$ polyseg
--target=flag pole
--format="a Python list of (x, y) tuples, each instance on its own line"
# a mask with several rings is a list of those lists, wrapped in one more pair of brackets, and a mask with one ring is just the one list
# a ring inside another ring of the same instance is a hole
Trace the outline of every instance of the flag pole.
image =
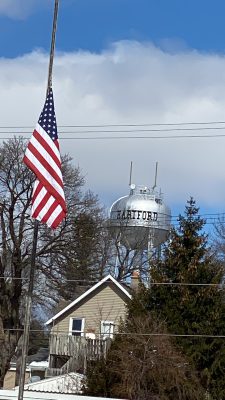
[[(37, 246), (38, 237), (39, 221), (35, 219), (34, 226), (31, 258), (30, 267), (29, 284), (27, 293), (27, 297), (25, 313), (24, 329), (23, 333), (22, 350), (21, 364), (19, 385), (18, 400), (23, 400), (25, 379), (26, 371), (26, 362), (28, 351), (29, 342), (30, 324), (32, 305), (32, 298), (34, 283), (35, 270), (35, 266)], [(46, 97), (50, 88), (52, 87), (52, 76), (54, 56), (57, 25), (58, 10), (59, 0), (55, 0), (53, 21), (52, 32), (51, 45), (49, 61), (48, 75), (48, 79)]]
[(52, 77), (53, 65), (55, 49), (56, 34), (57, 28), (58, 9), (59, 5), (59, 0), (55, 0), (54, 13), (53, 19), (52, 34), (51, 45), (49, 63), (48, 77), (47, 90), (47, 94), (48, 92), (48, 91), (52, 86)]

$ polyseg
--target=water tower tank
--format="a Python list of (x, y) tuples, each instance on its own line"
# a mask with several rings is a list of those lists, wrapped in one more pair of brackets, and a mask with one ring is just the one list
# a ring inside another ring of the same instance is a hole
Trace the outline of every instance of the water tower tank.
[(149, 249), (149, 247), (158, 247), (159, 245), (167, 240), (170, 228), (171, 216), (171, 210), (163, 203), (162, 195), (153, 190), (143, 186), (136, 186), (132, 184), (131, 187), (130, 194), (120, 198), (112, 204), (110, 211), (110, 218), (109, 225), (112, 233), (123, 245), (132, 250), (142, 250)]

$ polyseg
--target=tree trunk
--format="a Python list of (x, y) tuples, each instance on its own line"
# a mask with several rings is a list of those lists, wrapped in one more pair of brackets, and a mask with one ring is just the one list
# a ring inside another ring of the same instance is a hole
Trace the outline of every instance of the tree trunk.
[(0, 357), (0, 389), (3, 388), (4, 380), (5, 376), (7, 372), (10, 367), (10, 362), (12, 357), (15, 352), (17, 343), (17, 334), (8, 332), (1, 332), (0, 337), (1, 354)]
[(10, 296), (10, 292), (7, 289), (5, 284), (1, 281), (0, 294), (0, 388), (3, 388), (4, 378), (7, 372), (10, 367), (10, 362), (15, 352), (18, 341), (21, 334), (20, 328), (19, 317), (19, 302), (14, 300), (14, 296)]

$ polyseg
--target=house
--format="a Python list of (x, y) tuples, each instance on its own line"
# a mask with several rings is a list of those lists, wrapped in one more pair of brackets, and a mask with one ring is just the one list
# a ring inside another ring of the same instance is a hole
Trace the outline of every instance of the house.
[[(15, 387), (16, 377), (16, 363), (11, 363), (10, 367), (5, 376), (4, 379), (3, 389), (10, 390), (8, 389), (12, 389)], [(30, 369), (27, 365), (25, 375), (25, 382), (26, 384), (29, 380), (30, 376)]]
[(105, 354), (109, 345), (109, 339), (113, 337), (113, 334), (117, 332), (121, 320), (125, 319), (126, 309), (126, 302), (132, 297), (129, 288), (123, 284), (118, 282), (110, 275), (108, 275), (85, 292), (68, 305), (46, 322), (46, 325), (50, 327), (49, 368), (47, 372), (47, 376), (52, 376), (75, 371), (84, 371), (86, 361), (99, 357)]
[[(26, 362), (26, 366), (25, 383), (35, 380), (40, 379), (45, 379), (45, 372), (48, 366), (48, 348), (39, 348), (37, 353), (27, 356)], [(10, 364), (10, 369), (8, 370), (4, 379), (4, 383), (3, 388), (6, 389), (11, 389), (15, 387), (18, 383), (18, 370), (20, 369), (21, 355), (18, 359), (15, 355), (13, 357)]]

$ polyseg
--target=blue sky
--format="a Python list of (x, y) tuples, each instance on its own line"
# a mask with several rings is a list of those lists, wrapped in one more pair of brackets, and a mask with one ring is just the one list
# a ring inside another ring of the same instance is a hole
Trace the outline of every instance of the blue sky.
[[(225, 28), (224, 24), (225, 8), (225, 2), (221, 0), (196, 0), (179, 0), (61, 0), (58, 29), (57, 48), (62, 51), (74, 51), (80, 49), (95, 51), (100, 51), (111, 43), (123, 39), (128, 39), (142, 41), (151, 41), (162, 46), (169, 46), (168, 40), (173, 40), (174, 46), (195, 48), (199, 50), (217, 52), (225, 52)], [(14, 57), (31, 51), (36, 48), (49, 49), (49, 37), (51, 28), (52, 8), (53, 1), (47, 0), (44, 4), (43, 0), (39, 0), (31, 9), (27, 10), (24, 4), (24, 14), (21, 10), (11, 18), (4, 15), (0, 16), (0, 31), (2, 40), (0, 42), (0, 56)], [(20, 7), (20, 0), (13, 0)], [(21, 3), (26, 4), (26, 0)]]
[[(225, 2), (221, 0), (153, 0), (60, 0), (54, 76), (54, 88), (58, 125), (81, 124), (159, 123), (225, 121)], [(118, 196), (126, 195), (130, 161), (134, 162), (134, 183), (148, 185), (153, 181), (155, 161), (159, 161), (159, 183), (174, 214), (183, 209), (187, 198), (194, 196), (204, 212), (224, 211), (225, 197), (225, 174), (224, 139), (196, 139), (153, 141), (98, 141), (94, 142), (64, 140), (62, 132), (61, 151), (69, 151), (81, 168), (87, 180), (87, 184), (108, 207)], [(53, 0), (0, 0), (0, 91), (3, 99), (0, 110), (1, 126), (33, 126), (42, 106), (45, 90), (53, 10)], [(16, 133), (25, 134), (19, 128)]]

